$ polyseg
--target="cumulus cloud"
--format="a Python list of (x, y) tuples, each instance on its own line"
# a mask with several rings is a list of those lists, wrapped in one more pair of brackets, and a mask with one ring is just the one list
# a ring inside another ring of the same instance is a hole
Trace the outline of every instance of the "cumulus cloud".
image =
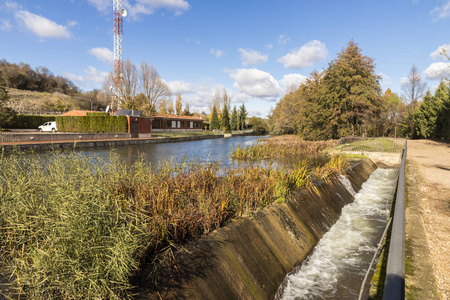
[(239, 48), (238, 51), (240, 52), (241, 56), (242, 64), (246, 66), (251, 65), (263, 63), (267, 62), (268, 58), (268, 55), (261, 54), (260, 52), (252, 49), (245, 49)]
[(299, 69), (313, 65), (318, 62), (324, 60), (328, 56), (328, 52), (325, 44), (316, 40), (312, 40), (314, 41), (310, 41), (301, 47), (297, 49), (292, 51), (284, 56), (278, 59), (278, 63), (279, 62), (283, 63), (285, 67)]
[(111, 66), (114, 64), (114, 54), (110, 49), (103, 47), (98, 47), (88, 50), (88, 52), (89, 54), (95, 57), (99, 60)]
[(279, 82), (287, 89), (291, 88), (292, 87), (298, 88), (300, 85), (306, 81), (307, 77), (301, 74), (295, 73), (291, 73), (283, 76), (283, 77)]
[(444, 19), (450, 16), (450, 1), (448, 0), (447, 1), (444, 5), (436, 7), (430, 12), (436, 19)]
[(97, 70), (95, 67), (89, 66), (88, 67), (88, 68), (82, 71), (86, 72), (85, 73), (85, 79), (90, 80), (88, 81), (93, 81), (97, 83), (103, 83), (107, 78), (109, 73)]
[(15, 13), (15, 17), (24, 28), (32, 32), (39, 37), (44, 38), (69, 39), (71, 35), (66, 26), (61, 25), (42, 16), (31, 13), (23, 10), (20, 10)]
[[(155, 13), (158, 9), (166, 9), (173, 12), (176, 17), (182, 14), (190, 8), (190, 4), (185, 0), (135, 0), (133, 4), (126, 0), (123, 3), (124, 8), (126, 8), (130, 16), (135, 19), (140, 15), (147, 15)], [(110, 12), (112, 7), (113, 1), (109, 0), (87, 0), (89, 3), (102, 13), (106, 13)]]
[(166, 83), (173, 95), (174, 94), (189, 94), (194, 92), (194, 88), (193, 84), (190, 83), (185, 81), (179, 80), (174, 80), (176, 81), (171, 81)]
[(444, 76), (450, 74), (450, 63), (438, 62), (430, 65), (424, 72), (425, 75), (427, 79), (432, 80), (439, 80)]
[(211, 48), (210, 51), (210, 53), (219, 58), (223, 56), (224, 54), (224, 52), (223, 51)]
[(255, 97), (265, 98), (270, 101), (271, 100), (275, 100), (281, 93), (281, 89), (278, 82), (268, 73), (254, 68), (252, 69), (241, 69), (229, 70), (228, 72), (230, 76), (234, 81), (234, 86), (238, 91), (248, 95), (248, 96)]
[(446, 52), (448, 56), (449, 54), (450, 56), (450, 44), (445, 44), (440, 46), (439, 46), (437, 50), (436, 50), (430, 54), (430, 57), (436, 60), (442, 60), (440, 61), (446, 60), (446, 58), (444, 54), (443, 56), (443, 52)]
[(72, 73), (71, 73), (64, 71), (61, 73), (68, 79), (73, 82), (78, 86), (82, 86), (83, 85), (85, 80), (84, 80), (83, 76), (78, 76)]

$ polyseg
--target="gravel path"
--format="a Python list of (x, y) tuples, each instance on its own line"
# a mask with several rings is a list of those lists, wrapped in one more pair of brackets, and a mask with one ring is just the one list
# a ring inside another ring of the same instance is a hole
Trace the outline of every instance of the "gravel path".
[(406, 235), (408, 246), (407, 256), (412, 270), (407, 271), (408, 275), (406, 279), (407, 291), (413, 299), (440, 299), (445, 300), (450, 299), (450, 143), (439, 142), (427, 140), (409, 140), (408, 145), (408, 180), (408, 203), (406, 213)]

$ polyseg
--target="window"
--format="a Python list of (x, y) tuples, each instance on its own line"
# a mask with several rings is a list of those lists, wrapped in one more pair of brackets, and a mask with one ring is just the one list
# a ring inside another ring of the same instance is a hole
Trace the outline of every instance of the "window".
[(166, 128), (171, 128), (172, 126), (172, 121), (167, 121), (166, 124)]

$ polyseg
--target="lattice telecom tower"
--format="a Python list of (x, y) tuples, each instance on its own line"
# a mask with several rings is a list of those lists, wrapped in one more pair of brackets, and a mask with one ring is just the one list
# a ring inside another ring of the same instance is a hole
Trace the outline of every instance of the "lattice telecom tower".
[(114, 82), (116, 90), (120, 85), (123, 75), (123, 17), (126, 17), (127, 13), (125, 9), (122, 6), (122, 0), (114, 0), (113, 6), (114, 38)]

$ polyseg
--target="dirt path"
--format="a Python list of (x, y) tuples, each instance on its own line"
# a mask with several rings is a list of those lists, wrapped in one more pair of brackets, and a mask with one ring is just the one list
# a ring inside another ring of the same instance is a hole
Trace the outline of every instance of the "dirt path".
[(408, 145), (408, 166), (407, 170), (408, 200), (406, 212), (407, 219), (406, 224), (407, 253), (408, 261), (406, 283), (409, 299), (440, 299), (445, 300), (450, 299), (450, 144), (426, 140), (409, 140)]

